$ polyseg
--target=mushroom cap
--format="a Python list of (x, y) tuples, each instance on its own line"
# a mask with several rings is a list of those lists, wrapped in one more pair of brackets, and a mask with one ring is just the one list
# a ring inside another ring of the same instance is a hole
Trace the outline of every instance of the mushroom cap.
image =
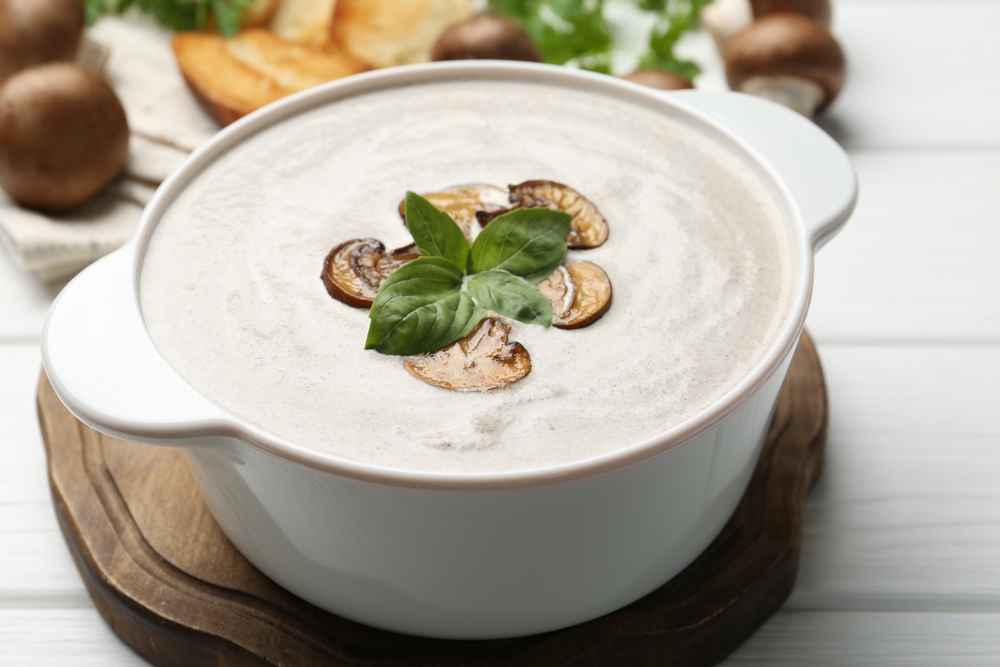
[(759, 18), (767, 14), (788, 12), (802, 14), (828, 28), (830, 28), (832, 12), (829, 0), (751, 0), (752, 11), (755, 18)]
[(731, 89), (741, 91), (746, 80), (762, 76), (770, 77), (781, 76), (803, 78), (818, 84), (824, 90), (824, 99), (817, 106), (817, 111), (829, 105), (841, 90), (844, 80), (846, 65), (842, 49), (830, 33), (817, 23), (799, 14), (789, 13), (775, 13), (760, 18), (733, 39), (726, 48), (725, 59), (727, 78)]
[(42, 210), (55, 212), (68, 210), (84, 203), (106, 186), (120, 173), (128, 158), (129, 130), (126, 115), (121, 103), (109, 85), (98, 75), (73, 63), (57, 62), (29, 67), (10, 77), (0, 88), (0, 185), (17, 203)]
[(33, 65), (55, 61), (72, 61), (77, 51), (84, 27), (85, 15), (83, 0), (0, 0), (0, 82), (22, 69)]
[(542, 58), (540, 50), (529, 35), (516, 21), (503, 16), (492, 14), (479, 14), (451, 26), (441, 34), (432, 51), (431, 57), (433, 61), (477, 59), (511, 60), (520, 61), (541, 62)]
[(677, 73), (671, 71), (655, 68), (648, 68), (639, 70), (623, 76), (622, 78), (631, 82), (662, 90), (674, 90), (691, 89), (694, 87), (691, 81)]

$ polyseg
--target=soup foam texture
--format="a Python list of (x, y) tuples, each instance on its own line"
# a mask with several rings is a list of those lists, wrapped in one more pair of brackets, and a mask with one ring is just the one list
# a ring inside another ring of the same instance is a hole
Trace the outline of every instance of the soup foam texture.
[[(790, 236), (775, 200), (756, 174), (714, 140), (661, 113), (595, 93), (516, 82), (438, 83), (367, 94), (308, 112), (264, 130), (214, 162), (173, 202), (155, 229), (142, 266), (140, 296), (144, 320), (157, 349), (194, 388), (224, 408), (285, 439), (322, 452), (397, 469), (464, 472), (525, 470), (581, 460), (643, 442), (698, 414), (738, 384), (760, 362), (780, 334), (792, 304), (793, 272)], [(609, 221), (610, 238), (600, 249), (569, 252), (567, 259), (592, 261), (605, 269), (615, 289), (612, 308), (595, 325), (571, 331), (512, 323), (510, 336), (530, 352), (533, 371), (519, 382), (494, 391), (458, 393), (424, 384), (404, 371), (401, 359), (363, 350), (369, 313), (330, 299), (319, 276), (327, 252), (349, 238), (377, 237), (391, 249), (411, 242), (396, 209), (405, 191), (432, 192), (448, 186), (474, 182), (503, 185), (545, 178), (570, 185), (592, 201)]]

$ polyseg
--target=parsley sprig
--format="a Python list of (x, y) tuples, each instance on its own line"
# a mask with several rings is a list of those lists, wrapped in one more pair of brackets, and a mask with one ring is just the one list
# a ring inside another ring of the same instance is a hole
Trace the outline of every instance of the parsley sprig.
[[(507, 16), (519, 22), (538, 45), (545, 62), (560, 65), (574, 60), (582, 69), (611, 74), (611, 52), (614, 47), (611, 31), (604, 17), (604, 0), (487, 0), (490, 11)], [(677, 58), (673, 49), (684, 33), (697, 26), (699, 11), (712, 0), (633, 0), (641, 10), (656, 14), (657, 22), (650, 36), (648, 49), (640, 58), (638, 68), (659, 68), (674, 71), (690, 79), (698, 75), (700, 70), (695, 63)]]
[(700, 73), (700, 68), (692, 62), (679, 59), (674, 55), (674, 48), (683, 34), (697, 27), (700, 10), (713, 0), (639, 0), (639, 8), (657, 13), (659, 17), (649, 39), (649, 49), (640, 59), (637, 69), (658, 68), (676, 72), (692, 80)]
[(245, 9), (253, 4), (254, 0), (85, 0), (87, 24), (91, 25), (99, 18), (106, 15), (120, 14), (133, 7), (152, 16), (163, 25), (177, 31), (205, 30), (214, 25), (222, 35), (229, 37), (234, 35), (240, 30), (240, 21)]
[(381, 285), (369, 313), (370, 324), (365, 348), (391, 355), (412, 355), (443, 348), (466, 336), (491, 311), (525, 323), (549, 326), (552, 321), (551, 303), (532, 284), (545, 279), (560, 265), (566, 253), (571, 216), (563, 212), (542, 208), (517, 209), (496, 218), (482, 231), (471, 246), (452, 218), (416, 193), (407, 192), (405, 201), (407, 225), (422, 256), (399, 268)]

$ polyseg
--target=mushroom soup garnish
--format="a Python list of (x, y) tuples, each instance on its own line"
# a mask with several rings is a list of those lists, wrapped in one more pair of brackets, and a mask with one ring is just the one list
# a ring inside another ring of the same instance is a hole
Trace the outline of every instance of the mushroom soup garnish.
[(464, 338), (445, 348), (406, 359), (404, 367), (416, 377), (431, 385), (457, 391), (484, 391), (505, 386), (525, 377), (531, 371), (531, 360), (527, 351), (518, 341), (508, 342), (509, 327), (497, 319), (489, 318), (483, 320), (474, 331)]
[(348, 305), (361, 308), (370, 308), (377, 294), (378, 288), (397, 268), (421, 256), (415, 244), (411, 244), (387, 253), (383, 244), (375, 239), (355, 239), (343, 243), (334, 248), (326, 257), (321, 277), (328, 292), (332, 297)]
[[(488, 184), (475, 183), (448, 187), (436, 192), (423, 193), (422, 196), (439, 209), (447, 213), (460, 228), (471, 244), (473, 240), (477, 212), (494, 212), (506, 210), (508, 193), (502, 189)], [(406, 220), (405, 199), (400, 201), (398, 211), (405, 224)]]
[(515, 185), (508, 185), (511, 208), (490, 212), (484, 211), (476, 214), (477, 219), (484, 227), (499, 215), (521, 208), (532, 208), (541, 207), (568, 213), (571, 217), (570, 229), (567, 236), (567, 244), (570, 249), (593, 249), (603, 244), (608, 238), (609, 228), (606, 220), (594, 204), (576, 190), (564, 184), (546, 180), (531, 180)]
[[(510, 326), (499, 318), (507, 318), (527, 324), (570, 329), (586, 327), (599, 319), (611, 306), (611, 283), (603, 269), (589, 262), (563, 262), (568, 247), (597, 247), (608, 237), (607, 222), (594, 205), (573, 188), (549, 181), (529, 181), (510, 188), (511, 208), (496, 211), (499, 188), (481, 184), (449, 187), (424, 197), (409, 191), (399, 208), (415, 243), (388, 253), (377, 239), (354, 239), (338, 245), (327, 255), (321, 276), (330, 296), (348, 305), (370, 309), (366, 348), (384, 354), (410, 357), (404, 364), (410, 373), (431, 385), (459, 391), (479, 391), (503, 387), (524, 377), (531, 370), (530, 356), (520, 343), (506, 341)], [(472, 219), (487, 218), (488, 225), (473, 238)]]

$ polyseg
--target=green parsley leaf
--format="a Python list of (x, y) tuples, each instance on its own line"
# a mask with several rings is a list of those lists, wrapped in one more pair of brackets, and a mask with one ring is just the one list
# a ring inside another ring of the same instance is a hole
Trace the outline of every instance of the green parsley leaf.
[[(611, 74), (611, 53), (614, 46), (612, 32), (604, 17), (604, 0), (488, 0), (489, 10), (516, 20), (532, 38), (538, 46), (545, 62), (560, 65), (572, 61), (583, 69)], [(638, 68), (659, 68), (673, 71), (692, 79), (701, 72), (695, 63), (677, 58), (674, 54), (674, 47), (683, 34), (697, 26), (700, 9), (712, 0), (633, 0), (640, 10), (653, 13), (658, 21), (650, 36), (649, 48), (639, 61)]]
[(489, 0), (488, 5), (490, 10), (518, 21), (535, 42), (541, 52), (544, 62), (560, 65), (572, 60), (576, 61), (581, 68), (610, 74), (610, 52), (613, 45), (610, 31), (603, 17), (603, 0)]
[(448, 213), (440, 210), (426, 199), (410, 190), (405, 195), (406, 224), (419, 250), (424, 257), (444, 257), (459, 267), (465, 267), (470, 246), (464, 234)]
[(492, 270), (477, 274), (467, 283), (468, 291), (478, 304), (487, 309), (527, 324), (534, 324), (546, 327), (551, 325), (553, 315), (550, 301), (536, 289), (520, 278), (501, 270)]
[(152, 16), (163, 25), (176, 31), (205, 30), (214, 25), (224, 37), (231, 37), (240, 31), (240, 21), (245, 10), (255, 0), (85, 0), (86, 19), (87, 25), (91, 25), (102, 16), (120, 14), (132, 7)]
[(485, 312), (475, 304), (468, 294), (461, 291), (463, 272), (449, 260), (438, 257), (421, 257), (397, 269), (380, 288), (369, 314), (371, 321), (365, 347), (389, 355), (410, 355), (443, 348), (466, 336), (485, 316)]
[(638, 69), (657, 68), (675, 72), (691, 80), (700, 74), (700, 69), (694, 62), (678, 59), (674, 54), (674, 48), (682, 35), (698, 26), (700, 10), (713, 0), (687, 0), (683, 2), (668, 2), (664, 0), (640, 0), (639, 8), (660, 13), (660, 18), (650, 34), (648, 51), (640, 58)]
[(475, 274), (495, 269), (501, 269), (533, 283), (548, 277), (561, 263), (567, 251), (566, 238), (569, 230), (571, 218), (569, 214), (544, 208), (526, 208), (514, 210), (498, 217), (488, 224), (476, 239), (469, 254), (469, 273)]

